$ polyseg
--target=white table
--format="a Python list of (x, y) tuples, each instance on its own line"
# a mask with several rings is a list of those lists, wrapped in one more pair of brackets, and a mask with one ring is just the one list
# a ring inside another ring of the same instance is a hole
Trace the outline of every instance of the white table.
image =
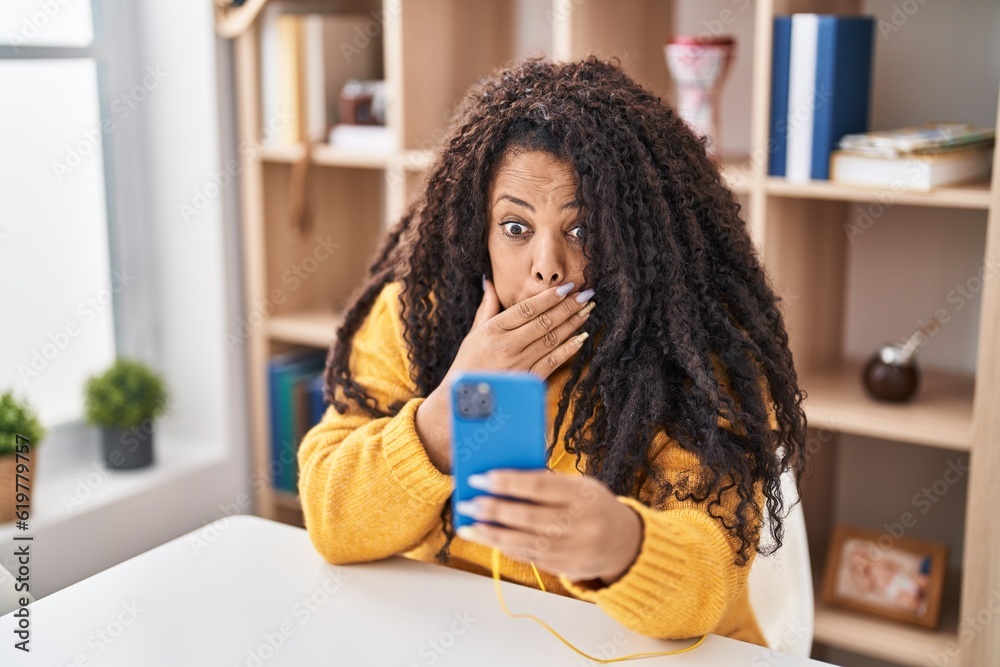
[[(13, 649), (15, 621), (13, 613), (0, 618), (0, 662), (4, 665), (163, 667), (255, 667), (327, 665), (427, 666), (464, 665), (592, 665), (531, 620), (508, 618), (499, 607), (490, 578), (398, 557), (374, 563), (345, 566), (330, 566), (314, 549), (305, 530), (252, 516), (236, 516), (221, 520), (137, 556), (30, 605), (31, 654)], [(512, 612), (531, 612), (546, 620), (582, 650), (599, 657), (616, 657), (635, 652), (679, 648), (691, 643), (654, 640), (629, 631), (592, 604), (504, 582), (504, 596)], [(713, 634), (694, 652), (616, 664), (692, 666), (793, 666), (826, 664), (782, 654)]]

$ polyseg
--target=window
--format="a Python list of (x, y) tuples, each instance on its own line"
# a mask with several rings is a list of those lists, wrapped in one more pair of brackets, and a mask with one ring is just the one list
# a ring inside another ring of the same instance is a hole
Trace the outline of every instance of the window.
[(19, 397), (28, 398), (47, 427), (81, 418), (83, 380), (112, 363), (116, 352), (117, 308), (134, 277), (116, 258), (114, 190), (111, 141), (120, 120), (107, 90), (109, 52), (101, 22), (101, 0), (4, 0), (0, 7), (0, 286), (0, 320), (0, 391), (12, 388)]

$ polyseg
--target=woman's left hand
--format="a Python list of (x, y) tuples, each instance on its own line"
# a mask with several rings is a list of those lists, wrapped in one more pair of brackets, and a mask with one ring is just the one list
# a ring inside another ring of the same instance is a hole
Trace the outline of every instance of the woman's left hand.
[[(613, 583), (627, 571), (639, 553), (642, 537), (642, 520), (632, 508), (620, 502), (604, 484), (591, 477), (572, 476), (550, 471), (508, 470), (492, 470), (485, 475), (470, 475), (469, 484), (491, 494), (520, 499), (528, 503), (482, 495), (459, 505), (457, 511), (481, 522), (459, 529), (459, 537), (497, 548), (508, 557), (525, 562), (532, 561), (542, 570), (563, 575), (574, 581), (600, 579), (605, 586)], [(481, 523), (485, 521), (503, 524), (498, 526)]]

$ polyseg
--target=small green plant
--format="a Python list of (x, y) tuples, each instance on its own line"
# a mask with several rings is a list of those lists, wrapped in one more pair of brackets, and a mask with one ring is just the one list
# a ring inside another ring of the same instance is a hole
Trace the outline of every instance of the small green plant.
[(85, 386), (85, 409), (87, 422), (94, 425), (131, 429), (148, 420), (154, 421), (166, 412), (168, 396), (164, 381), (152, 370), (141, 362), (120, 358), (102, 375), (89, 377)]
[(20, 435), (27, 439), (29, 446), (37, 445), (46, 432), (31, 407), (26, 400), (18, 401), (10, 390), (0, 395), (0, 455), (10, 454), (16, 451), (17, 441), (16, 435)]

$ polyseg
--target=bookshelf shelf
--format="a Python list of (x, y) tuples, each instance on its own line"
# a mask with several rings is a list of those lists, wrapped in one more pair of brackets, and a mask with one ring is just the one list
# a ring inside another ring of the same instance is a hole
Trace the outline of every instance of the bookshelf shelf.
[(800, 385), (809, 393), (805, 405), (810, 427), (949, 449), (968, 451), (971, 447), (974, 388), (974, 378), (967, 375), (922, 369), (921, 387), (913, 402), (901, 405), (877, 402), (865, 395), (861, 382), (861, 363), (852, 362), (831, 371), (815, 372), (803, 375)]
[(928, 192), (893, 190), (886, 188), (868, 188), (825, 181), (812, 181), (805, 183), (790, 182), (783, 178), (767, 177), (765, 186), (767, 193), (774, 196), (807, 199), (858, 202), (877, 202), (884, 205), (891, 204), (918, 206), (989, 210), (991, 198), (990, 184), (986, 181), (938, 188)]
[(269, 339), (317, 348), (328, 348), (342, 319), (340, 314), (327, 311), (311, 311), (271, 317), (266, 325)]
[(399, 161), (399, 165), (403, 170), (417, 172), (422, 172), (430, 166), (433, 160), (435, 154), (431, 151), (411, 150), (400, 152)]
[[(386, 169), (394, 158), (392, 153), (343, 148), (326, 145), (321, 145), (314, 147), (311, 163), (326, 166), (373, 169)], [(263, 146), (260, 150), (262, 160), (271, 163), (293, 163), (301, 160), (305, 149), (300, 145)]]
[[(929, 655), (947, 655), (945, 648), (959, 638), (954, 623), (949, 630), (929, 631), (887, 620), (864, 616), (818, 602), (816, 606), (814, 638), (817, 642), (890, 661), (896, 664), (926, 667)], [(933, 663), (937, 665), (957, 667), (960, 663), (956, 658), (950, 658), (947, 663)]]

